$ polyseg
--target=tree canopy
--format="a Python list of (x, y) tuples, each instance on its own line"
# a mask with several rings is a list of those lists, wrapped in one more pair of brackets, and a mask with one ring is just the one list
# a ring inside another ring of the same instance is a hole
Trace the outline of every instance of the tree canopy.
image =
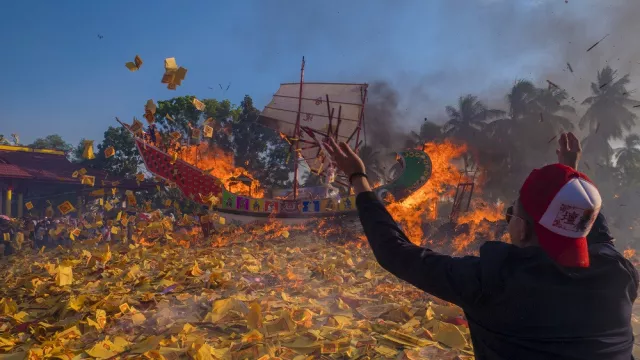
[(67, 152), (71, 151), (73, 147), (63, 139), (60, 135), (56, 134), (52, 134), (47, 136), (43, 138), (38, 138), (31, 144), (28, 146), (37, 149), (50, 149), (62, 151)]

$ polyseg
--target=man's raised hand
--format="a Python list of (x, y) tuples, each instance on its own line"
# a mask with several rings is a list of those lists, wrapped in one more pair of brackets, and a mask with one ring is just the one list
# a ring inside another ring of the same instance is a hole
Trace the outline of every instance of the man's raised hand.
[(353, 150), (345, 142), (341, 142), (339, 145), (331, 138), (329, 138), (327, 149), (336, 165), (338, 170), (341, 170), (348, 177), (355, 173), (365, 173), (365, 167), (363, 162)]
[(558, 142), (560, 147), (556, 151), (558, 158), (559, 163), (573, 168), (573, 169), (577, 170), (581, 154), (582, 149), (579, 141), (575, 135), (571, 132), (566, 133), (562, 133)]

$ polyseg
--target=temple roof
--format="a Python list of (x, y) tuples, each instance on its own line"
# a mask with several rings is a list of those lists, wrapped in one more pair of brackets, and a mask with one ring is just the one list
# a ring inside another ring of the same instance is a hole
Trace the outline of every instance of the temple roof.
[(80, 179), (72, 177), (72, 174), (84, 167), (87, 171), (87, 175), (95, 176), (95, 188), (108, 187), (115, 187), (132, 189), (141, 188), (152, 188), (156, 184), (146, 181), (139, 184), (135, 179), (127, 179), (115, 177), (102, 170), (93, 169), (82, 164), (74, 163), (68, 160), (64, 152), (60, 151), (45, 149), (34, 149), (22, 146), (16, 146), (0, 145), (0, 179), (4, 178), (17, 179), (26, 179), (39, 181), (80, 184)]

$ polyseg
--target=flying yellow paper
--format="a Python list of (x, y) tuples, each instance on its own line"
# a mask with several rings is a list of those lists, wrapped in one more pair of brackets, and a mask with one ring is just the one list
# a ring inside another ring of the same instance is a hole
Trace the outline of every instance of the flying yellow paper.
[(91, 160), (95, 158), (95, 157), (93, 149), (93, 145), (94, 141), (92, 140), (85, 140), (84, 143), (83, 158), (86, 159)]
[(151, 112), (149, 113), (154, 114), (156, 113), (157, 107), (153, 100), (154, 99), (150, 99), (146, 102), (145, 107), (145, 112)]
[(135, 196), (133, 192), (131, 190), (127, 190), (125, 193), (125, 194), (127, 198), (127, 202), (129, 206), (135, 206), (137, 205), (137, 201)]
[(95, 186), (95, 176), (84, 175), (81, 179), (81, 183), (84, 185)]
[(109, 146), (104, 152), (105, 158), (109, 158), (115, 155), (115, 148), (113, 146)]
[(166, 58), (164, 61), (164, 65), (165, 71), (167, 71), (172, 72), (177, 70), (178, 68), (175, 58), (171, 57), (173, 58)]
[(57, 206), (58, 210), (64, 215), (66, 215), (71, 212), (75, 210), (75, 209), (72, 204), (68, 201), (65, 201), (65, 202)]
[(33, 206), (32, 202), (28, 201), (30, 202), (25, 203), (25, 207), (27, 210), (31, 210), (34, 206)]
[(188, 70), (186, 68), (182, 67), (179, 67), (174, 74), (172, 84), (174, 84), (178, 86), (182, 84), (181, 83), (185, 78)]
[(210, 126), (206, 125), (205, 124), (203, 128), (204, 132), (204, 137), (208, 138), (212, 138), (213, 134), (213, 128)]
[(200, 101), (197, 98), (193, 98), (192, 102), (196, 109), (200, 111), (204, 111), (205, 109), (205, 104)]
[(137, 55), (136, 56), (133, 62), (129, 62), (125, 63), (125, 65), (130, 71), (134, 72), (140, 69), (140, 68), (143, 63), (142, 59)]

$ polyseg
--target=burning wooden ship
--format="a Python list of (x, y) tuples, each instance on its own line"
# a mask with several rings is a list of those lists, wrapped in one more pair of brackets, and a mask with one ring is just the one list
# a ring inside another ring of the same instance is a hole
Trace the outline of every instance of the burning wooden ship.
[[(260, 198), (235, 194), (213, 175), (146, 142), (138, 133), (134, 133), (136, 145), (148, 170), (155, 175), (177, 186), (184, 195), (205, 206), (213, 205), (217, 211), (256, 217), (265, 217), (269, 216), (290, 218), (331, 216), (355, 212), (355, 196), (332, 193), (334, 183), (349, 187), (345, 174), (336, 174), (324, 145), (325, 141), (330, 138), (348, 143), (357, 152), (363, 141), (362, 130), (366, 127), (364, 110), (367, 96), (367, 84), (304, 82), (304, 62), (303, 58), (299, 83), (283, 83), (258, 118), (259, 123), (279, 133), (282, 139), (290, 144), (290, 157), (294, 162), (293, 189), (282, 198)], [(425, 184), (430, 179), (432, 167), (431, 160), (425, 152), (418, 150), (406, 150), (397, 154), (396, 159), (403, 166), (400, 174), (391, 182), (374, 189), (382, 199), (391, 194), (395, 200), (402, 200)], [(298, 173), (303, 162), (308, 170), (326, 179), (327, 193), (316, 197), (301, 192), (298, 183)]]

